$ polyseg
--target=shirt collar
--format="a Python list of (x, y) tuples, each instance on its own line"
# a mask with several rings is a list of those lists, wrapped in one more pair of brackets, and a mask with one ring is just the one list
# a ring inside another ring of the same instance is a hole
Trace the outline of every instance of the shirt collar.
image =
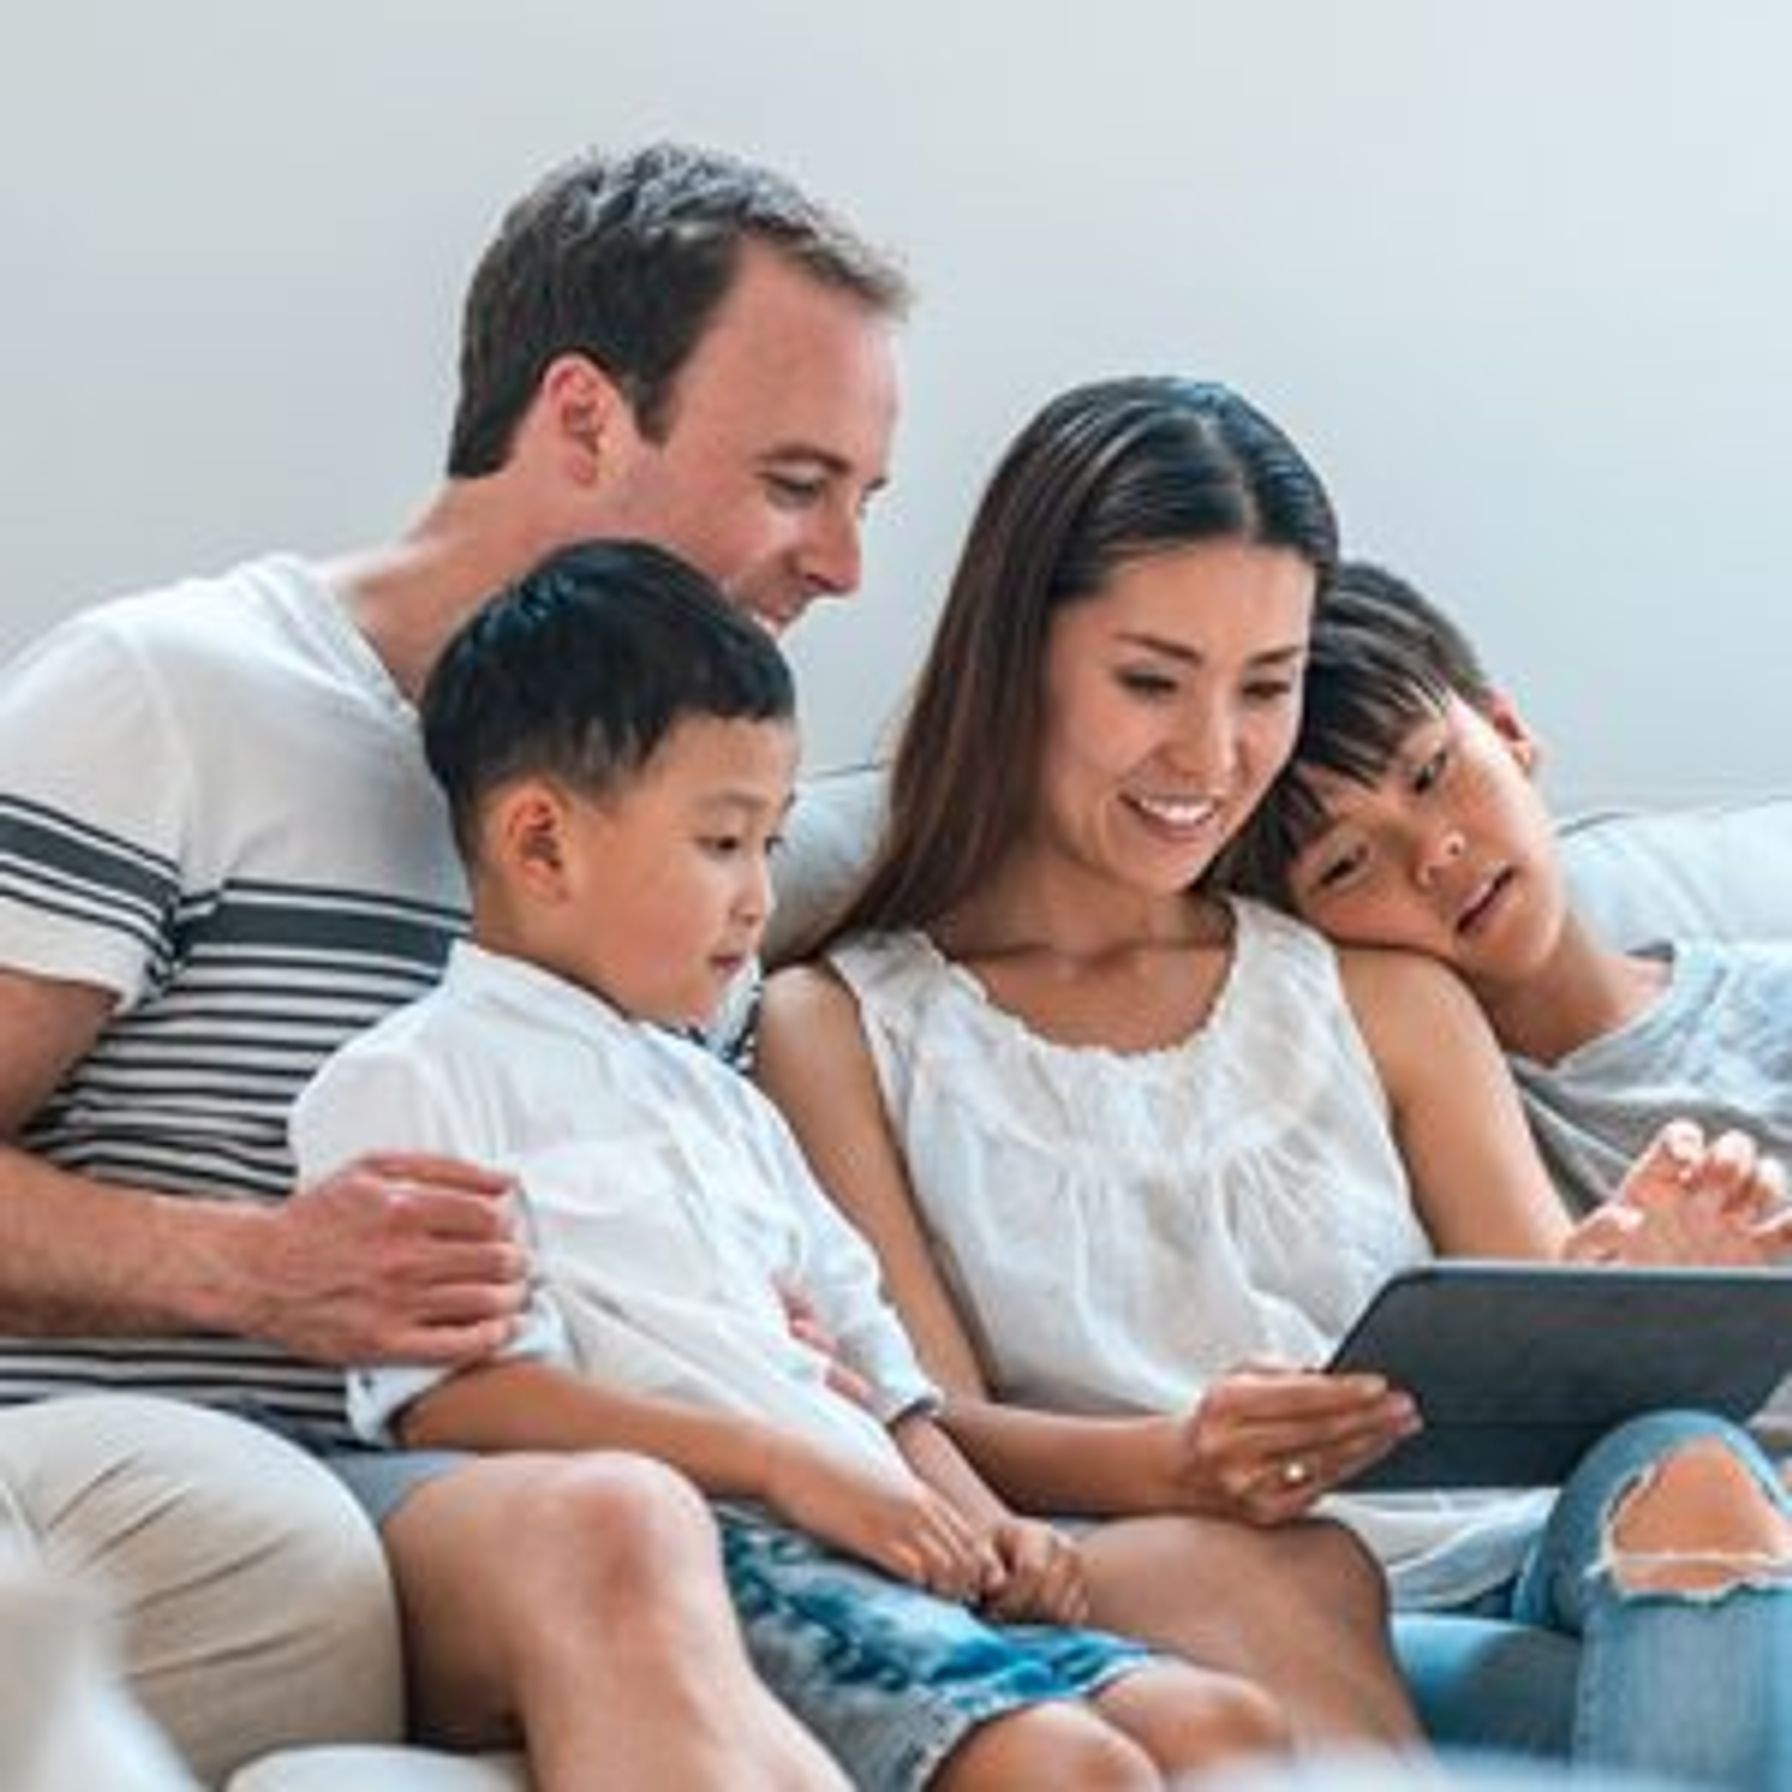
[(491, 951), (463, 938), (453, 943), (443, 982), (459, 993), (469, 994), (523, 1014), (536, 1025), (552, 1025), (585, 1034), (632, 1030), (637, 1024), (606, 999), (545, 968), (512, 955)]

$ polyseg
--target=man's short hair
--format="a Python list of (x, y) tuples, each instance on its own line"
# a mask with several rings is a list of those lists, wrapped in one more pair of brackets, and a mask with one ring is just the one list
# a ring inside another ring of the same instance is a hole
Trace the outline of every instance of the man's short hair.
[(1405, 580), (1367, 561), (1343, 561), (1322, 581), (1308, 649), (1301, 725), (1291, 761), (1222, 861), (1217, 876), (1230, 887), (1287, 907), (1291, 864), (1326, 825), (1327, 815), (1307, 773), (1320, 769), (1368, 786), (1380, 781), (1415, 728), (1439, 715), (1452, 695), (1483, 711), (1496, 694), (1478, 655), (1462, 630)]
[(676, 724), (691, 717), (786, 722), (795, 714), (790, 669), (769, 634), (729, 605), (707, 578), (667, 551), (643, 542), (594, 542), (562, 549), (483, 606), (453, 637), (428, 678), (420, 706), (425, 757), (447, 797), (457, 841), (469, 863), (476, 857), (480, 809), (489, 793), (521, 777), (550, 776), (587, 796), (606, 797), (645, 766)]
[(508, 211), (475, 271), (463, 310), (459, 398), (447, 461), (450, 477), (477, 478), (500, 468), (546, 368), (563, 353), (585, 354), (624, 392), (643, 435), (661, 440), (670, 424), (674, 381), (731, 287), (745, 243), (762, 242), (822, 284), (854, 294), (873, 311), (897, 315), (908, 302), (908, 284), (897, 265), (778, 173), (720, 153), (664, 142), (616, 158), (591, 152), (556, 168)]

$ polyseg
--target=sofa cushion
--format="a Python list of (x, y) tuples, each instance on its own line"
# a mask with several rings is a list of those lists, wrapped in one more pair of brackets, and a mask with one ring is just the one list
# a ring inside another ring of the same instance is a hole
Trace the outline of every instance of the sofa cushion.
[(784, 846), (773, 871), (777, 901), (766, 936), (765, 955), (768, 964), (782, 963), (843, 902), (866, 863), (882, 820), (885, 783), (882, 766), (865, 765), (804, 779), (784, 834)]
[(409, 1747), (345, 1746), (290, 1749), (266, 1756), (232, 1776), (224, 1792), (529, 1792), (530, 1783), (520, 1756), (509, 1753), (467, 1756)]
[(1604, 812), (1571, 819), (1560, 830), (1564, 861), (1576, 900), (1600, 932), (1614, 945), (1632, 947), (1663, 938), (1700, 937), (1724, 940), (1792, 938), (1792, 796), (1772, 795), (1745, 801), (1656, 812)]

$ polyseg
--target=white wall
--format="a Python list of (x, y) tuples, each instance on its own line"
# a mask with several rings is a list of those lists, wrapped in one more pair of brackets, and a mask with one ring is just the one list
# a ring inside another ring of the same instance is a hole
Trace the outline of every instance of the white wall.
[(849, 0), (585, 0), (13, 0), (0, 67), (0, 651), (92, 597), (278, 544), (328, 550), (386, 531), (429, 487), (447, 423), (455, 312), (466, 272), (507, 197), (581, 144), (685, 134), (777, 161), (906, 253), (925, 295), (908, 337), (909, 402), (896, 482), (871, 533), (871, 578), (855, 612), (808, 623), (798, 643), (814, 762), (843, 761), (868, 746), (926, 629), (976, 486), (1006, 435), (1051, 388), (1098, 373), (1167, 368), (1227, 376), (1284, 421), (1329, 474), (1354, 548), (1388, 559), (1459, 608), (1556, 744), (1556, 790), (1571, 799), (1684, 799), (1781, 781), (1792, 537), (1782, 520), (1779, 410), (1792, 386), (1792, 11), (1766, 1), (1510, 0), (1472, 7), (1441, 0), (914, 0), (874, 10)]

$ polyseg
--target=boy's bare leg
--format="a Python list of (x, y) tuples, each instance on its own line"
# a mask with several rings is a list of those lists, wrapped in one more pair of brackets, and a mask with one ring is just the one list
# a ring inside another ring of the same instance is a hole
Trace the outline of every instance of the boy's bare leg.
[(756, 1680), (729, 1604), (713, 1522), (701, 1498), (674, 1473), (642, 1458), (594, 1454), (578, 1456), (509, 1455), (479, 1460), (416, 1489), (387, 1521), (383, 1533), (398, 1588), (417, 1726), (427, 1738), (466, 1748), (523, 1739), (539, 1792), (661, 1786), (709, 1792), (845, 1792), (847, 1783), (826, 1753)]
[(1161, 1775), (1171, 1784), (1224, 1763), (1285, 1752), (1291, 1741), (1288, 1723), (1273, 1697), (1248, 1681), (1183, 1662), (1166, 1660), (1143, 1667), (1107, 1685), (1094, 1696), (1093, 1703), (1104, 1719), (1143, 1748)]
[(1161, 1792), (1163, 1782), (1147, 1752), (1085, 1704), (1064, 1702), (1034, 1705), (1000, 1716), (976, 1728), (955, 1748), (931, 1782), (928, 1792), (1006, 1792), (1015, 1787), (1075, 1787), (1081, 1792)]

